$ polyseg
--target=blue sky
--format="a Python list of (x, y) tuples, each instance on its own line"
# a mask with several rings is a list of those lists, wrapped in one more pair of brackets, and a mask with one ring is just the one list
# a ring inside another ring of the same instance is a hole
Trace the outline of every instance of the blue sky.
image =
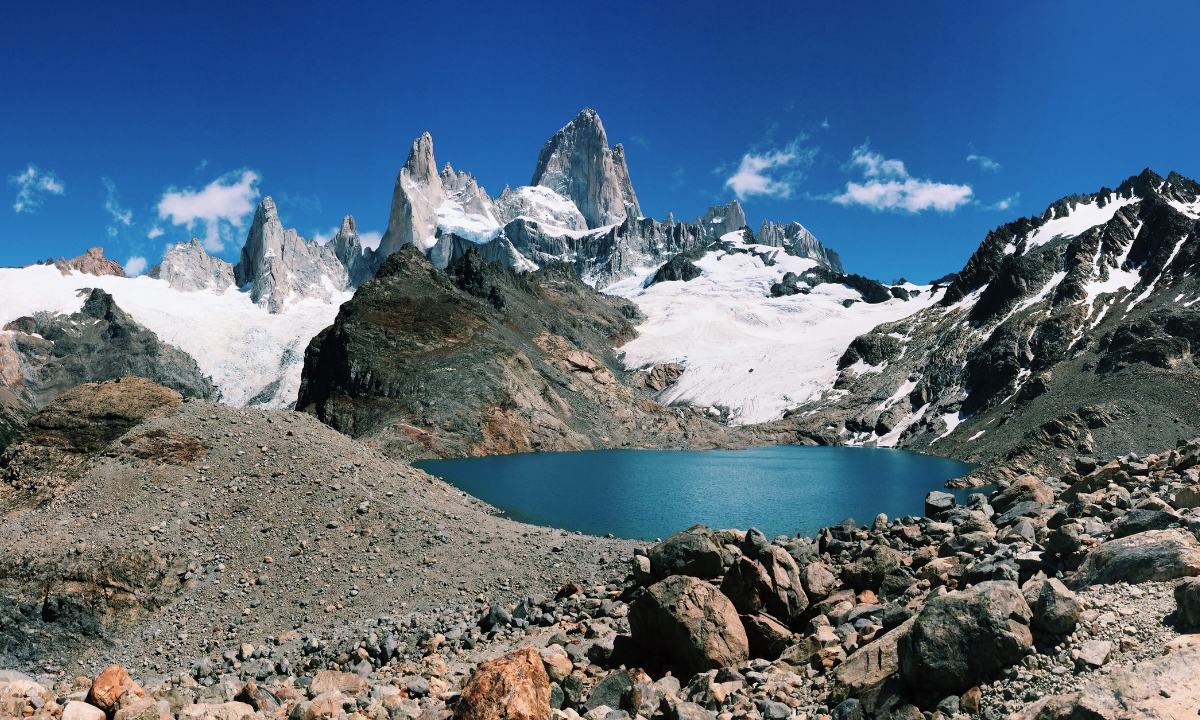
[(0, 194), (0, 265), (19, 265), (100, 245), (116, 260), (158, 260), (166, 244), (198, 235), (235, 260), (254, 206), (263, 194), (275, 197), (285, 223), (308, 237), (333, 232), (344, 214), (353, 214), (361, 231), (384, 231), (394, 178), (415, 136), (431, 131), (437, 160), (472, 172), (491, 193), (529, 182), (541, 144), (586, 105), (599, 111), (612, 142), (625, 142), (631, 176), (645, 215), (689, 219), (740, 194), (749, 220), (798, 220), (841, 254), (847, 269), (888, 280), (901, 276), (923, 281), (960, 268), (989, 229), (1018, 216), (1038, 213), (1061, 196), (1112, 187), (1146, 167), (1200, 178), (1199, 5), (1192, 3), (995, 3), (760, 3), (751, 8), (704, 2), (575, 4), (359, 3), (350, 8), (304, 3), (101, 4), (25, 3), (6, 6), (0, 29)]

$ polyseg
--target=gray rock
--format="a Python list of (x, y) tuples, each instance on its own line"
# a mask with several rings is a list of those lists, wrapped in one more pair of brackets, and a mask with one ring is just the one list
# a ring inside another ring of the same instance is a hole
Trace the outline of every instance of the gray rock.
[(1033, 615), (1033, 627), (1055, 635), (1064, 635), (1073, 631), (1083, 608), (1077, 597), (1059, 579), (1051, 578), (1042, 583)]
[(1181, 579), (1175, 584), (1174, 593), (1179, 619), (1186, 624), (1195, 627), (1200, 625), (1200, 578), (1192, 578)]
[(1111, 658), (1114, 646), (1112, 642), (1104, 640), (1089, 640), (1080, 645), (1073, 654), (1077, 664), (1085, 667), (1098, 668), (1107, 663)]
[(328, 245), (346, 270), (349, 287), (356, 288), (373, 276), (377, 263), (375, 250), (363, 247), (352, 216), (346, 214), (337, 233)]
[(427, 131), (414, 141), (404, 166), (400, 169), (394, 187), (388, 225), (378, 250), (378, 261), (381, 262), (405, 245), (412, 244), (424, 252), (436, 242), (437, 211), (446, 197), (434, 159), (432, 138)]
[(634, 600), (630, 607), (628, 619), (633, 639), (648, 650), (665, 656), (687, 671), (695, 672), (737, 665), (749, 658), (749, 650), (747, 636), (733, 604), (715, 588), (709, 584), (688, 576), (676, 575), (652, 586)]
[(900, 566), (902, 557), (901, 553), (889, 547), (881, 545), (873, 545), (864, 552), (860, 559), (846, 566), (842, 571), (842, 580), (856, 590), (878, 590), (887, 575), (896, 572)]
[(740, 230), (746, 227), (745, 215), (739, 203), (735, 200), (724, 206), (714, 206), (709, 208), (704, 215), (696, 219), (695, 224), (698, 228), (702, 236), (708, 240), (715, 240), (726, 234)]
[(234, 269), (235, 279), (239, 287), (251, 285), (250, 295), (253, 301), (264, 306), (272, 313), (283, 312), (288, 303), (305, 299), (316, 299), (333, 302), (335, 294), (346, 290), (349, 284), (346, 270), (332, 248), (302, 238), (293, 229), (285, 230), (279, 220), (277, 210), (272, 198), (268, 196), (259, 204), (239, 262)]
[(222, 259), (208, 255), (200, 241), (194, 237), (187, 243), (177, 243), (165, 252), (161, 262), (151, 267), (146, 273), (148, 277), (165, 280), (174, 289), (186, 292), (194, 292), (211, 288), (218, 294), (223, 294), (226, 290), (235, 285), (234, 269), (232, 264)]
[(610, 150), (606, 134), (598, 114), (586, 107), (580, 114), (548, 140), (541, 150), (530, 185), (547, 187), (565, 198), (571, 199), (587, 221), (589, 229), (621, 223), (629, 213), (636, 219), (641, 213), (625, 164), (623, 149)]
[(1002, 669), (1019, 661), (1033, 644), (1029, 624), (1032, 613), (1015, 584), (1006, 582), (983, 582), (966, 590), (932, 598), (917, 617), (906, 641), (900, 642), (898, 648), (900, 670), (904, 679), (912, 685), (957, 692), (967, 689), (981, 676), (994, 676)]
[(942, 513), (953, 509), (956, 505), (956, 499), (952, 494), (939, 491), (930, 491), (925, 498), (925, 517), (935, 517)]
[(859, 700), (855, 698), (851, 698), (843, 701), (833, 708), (830, 714), (832, 720), (863, 720), (863, 714), (861, 704)]
[(1111, 531), (1113, 538), (1120, 538), (1152, 530), (1164, 530), (1171, 526), (1179, 523), (1179, 517), (1171, 513), (1158, 510), (1146, 509), (1133, 509), (1120, 518), (1112, 526)]
[(622, 698), (626, 691), (633, 687), (634, 683), (629, 670), (615, 670), (603, 678), (590, 693), (583, 707), (587, 712), (603, 705), (612, 708), (620, 707)]
[(754, 702), (764, 720), (786, 720), (791, 717), (791, 708), (786, 704), (776, 701), (768, 699), (759, 699)]
[(724, 566), (721, 546), (712, 530), (702, 525), (695, 525), (674, 535), (650, 549), (649, 554), (652, 574), (658, 578), (665, 578), (672, 575), (688, 575), (708, 579), (721, 575)]
[(1192, 534), (1182, 529), (1149, 531), (1105, 542), (1090, 552), (1077, 572), (1069, 578), (1068, 586), (1077, 589), (1099, 584), (1112, 584), (1123, 581), (1133, 584), (1145, 582), (1158, 582), (1200, 575), (1200, 544)]

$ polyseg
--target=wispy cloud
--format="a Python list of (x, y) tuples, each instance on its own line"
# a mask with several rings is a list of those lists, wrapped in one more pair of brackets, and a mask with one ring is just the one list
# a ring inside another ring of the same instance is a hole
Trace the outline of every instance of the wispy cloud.
[(157, 226), (154, 226), (147, 234), (147, 238), (154, 239), (159, 237), (166, 233), (164, 230)]
[(143, 273), (147, 266), (147, 261), (144, 257), (138, 256), (132, 256), (127, 261), (124, 267), (125, 274), (129, 277), (135, 277)]
[[(114, 182), (109, 177), (102, 177), (101, 181), (107, 189), (107, 198), (105, 204), (105, 208), (108, 213), (112, 215), (115, 222), (128, 226), (132, 224), (132, 214), (131, 210), (120, 207), (120, 197)], [(110, 228), (110, 235), (115, 233), (111, 231), (115, 228)]]
[(978, 163), (981, 169), (993, 172), (999, 172), (1002, 168), (1001, 164), (988, 157), (971, 152), (965, 159), (969, 162), (974, 162)]
[(740, 200), (756, 195), (781, 198), (787, 198), (792, 194), (795, 182), (802, 177), (801, 168), (811, 165), (818, 148), (802, 148), (801, 144), (808, 136), (800, 136), (781, 149), (770, 149), (760, 152), (753, 150), (744, 154), (736, 171), (726, 179), (724, 186), (730, 188)]
[(871, 152), (865, 143), (853, 151), (849, 166), (862, 172), (865, 183), (848, 182), (844, 193), (831, 197), (832, 202), (844, 205), (861, 205), (874, 210), (895, 210), (916, 213), (929, 209), (947, 213), (971, 201), (973, 191), (970, 186), (941, 183), (911, 177), (901, 160), (883, 158), (881, 154)]
[(248, 215), (254, 211), (259, 192), (256, 186), (260, 178), (255, 172), (248, 170), (227, 174), (199, 190), (186, 189), (182, 190), (170, 189), (164, 193), (157, 207), (160, 218), (192, 229), (198, 221), (205, 225), (206, 235), (202, 242), (208, 252), (223, 251), (225, 242), (232, 239), (232, 229), (241, 230)]
[(991, 205), (987, 206), (987, 209), (992, 210), (1004, 211), (1016, 206), (1018, 203), (1020, 193), (1018, 192)]
[(65, 186), (52, 171), (42, 172), (33, 164), (29, 164), (24, 172), (9, 177), (9, 182), (17, 187), (17, 194), (13, 207), (15, 212), (33, 212), (43, 204), (46, 195), (63, 195), (65, 191)]

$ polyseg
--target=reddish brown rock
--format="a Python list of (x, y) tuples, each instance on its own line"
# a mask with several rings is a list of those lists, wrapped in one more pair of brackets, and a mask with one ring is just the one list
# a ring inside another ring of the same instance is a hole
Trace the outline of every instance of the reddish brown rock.
[(113, 712), (119, 700), (127, 693), (131, 692), (139, 698), (146, 697), (146, 693), (129, 675), (124, 669), (117, 665), (110, 665), (98, 675), (93, 682), (87, 698), (88, 702), (106, 712)]
[(94, 247), (87, 250), (85, 254), (69, 259), (60, 259), (54, 263), (63, 275), (69, 275), (72, 270), (87, 274), (98, 276), (110, 275), (120, 277), (125, 277), (125, 272), (119, 263), (106, 258), (102, 247)]
[(748, 639), (736, 609), (730, 600), (710, 584), (687, 575), (675, 575), (652, 586), (631, 604), (629, 618), (633, 639), (647, 650), (665, 656), (690, 673), (739, 665), (749, 659)]
[(465, 687), (456, 709), (456, 717), (462, 720), (548, 720), (550, 716), (550, 684), (541, 659), (535, 650), (527, 647), (479, 665)]

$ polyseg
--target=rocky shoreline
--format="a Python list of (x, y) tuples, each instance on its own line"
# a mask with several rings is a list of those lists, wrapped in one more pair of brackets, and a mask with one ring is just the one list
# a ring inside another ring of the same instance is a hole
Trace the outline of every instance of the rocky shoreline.
[(651, 547), (518, 524), (431, 476), (389, 459), (297, 412), (241, 410), (182, 398), (154, 383), (129, 379), (71, 390), (30, 425), (39, 434), (5, 453), (2, 634), (7, 671), (0, 675), (0, 716), (51, 718), (424, 718), (471, 717), (709, 720), (806, 718), (1065, 717), (1084, 708), (1100, 717), (1155, 716), (1198, 697), (1188, 672), (1200, 658), (1200, 581), (1186, 579), (1200, 574), (1200, 440), (1145, 458), (1129, 456), (1063, 479), (1025, 476), (961, 507), (943, 492), (926, 497), (926, 517), (842, 522), (806, 539), (696, 526)]

